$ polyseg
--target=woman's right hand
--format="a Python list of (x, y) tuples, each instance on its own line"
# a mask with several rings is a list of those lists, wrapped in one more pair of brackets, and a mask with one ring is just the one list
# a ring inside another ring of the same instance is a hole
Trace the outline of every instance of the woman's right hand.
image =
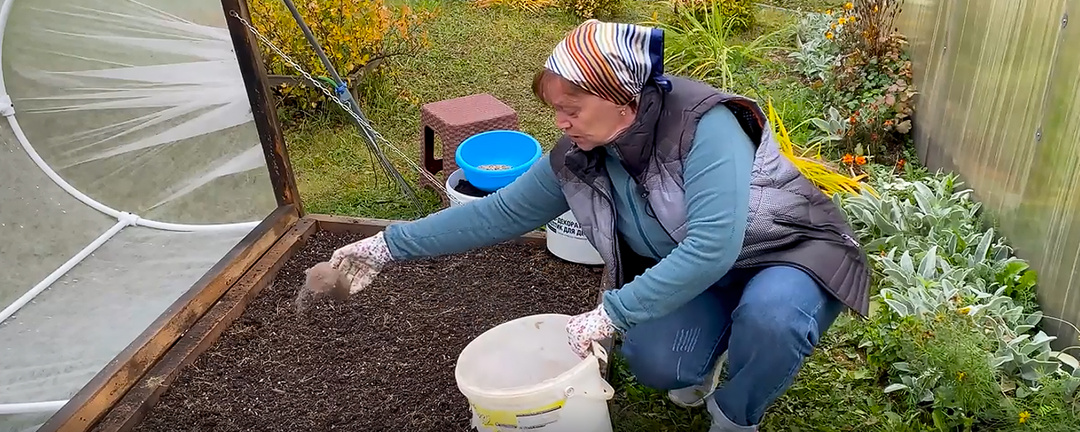
[(385, 264), (393, 260), (381, 231), (375, 235), (342, 247), (334, 251), (329, 262), (332, 267), (342, 272), (350, 282), (350, 294), (354, 294), (371, 284)]

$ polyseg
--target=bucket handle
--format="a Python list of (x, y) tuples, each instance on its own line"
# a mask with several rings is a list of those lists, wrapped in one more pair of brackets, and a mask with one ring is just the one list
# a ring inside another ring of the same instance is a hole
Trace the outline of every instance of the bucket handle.
[[(596, 358), (600, 367), (605, 367), (608, 360), (608, 355), (606, 350), (601, 344), (596, 341), (591, 341), (591, 353), (592, 357)], [(614, 389), (606, 380), (598, 376), (598, 388), (600, 399), (610, 400), (614, 395)], [(583, 392), (573, 386), (569, 386), (564, 389), (564, 397), (568, 398), (577, 395), (596, 397), (595, 390), (588, 390), (591, 386), (586, 385)]]
[(592, 355), (596, 357), (601, 363), (601, 367), (605, 366), (608, 361), (608, 355), (606, 350), (598, 341), (594, 340), (591, 343), (591, 347)]

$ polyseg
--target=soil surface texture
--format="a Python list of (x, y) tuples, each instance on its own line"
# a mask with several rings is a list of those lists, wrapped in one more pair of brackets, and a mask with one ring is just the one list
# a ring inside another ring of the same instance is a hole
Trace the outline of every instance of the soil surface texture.
[(340, 304), (327, 301), (315, 304), (305, 313), (298, 313), (293, 302), (305, 278), (304, 270), (329, 258), (334, 249), (363, 237), (317, 231), (218, 341), (183, 371), (135, 431), (469, 431), (471, 418), (466, 399), (456, 387), (454, 372), (457, 356), (469, 341), (495, 325), (522, 316), (541, 313), (578, 314), (595, 307), (600, 279), (600, 269), (560, 261), (541, 246), (503, 244), (458, 255), (387, 265), (371, 286)]

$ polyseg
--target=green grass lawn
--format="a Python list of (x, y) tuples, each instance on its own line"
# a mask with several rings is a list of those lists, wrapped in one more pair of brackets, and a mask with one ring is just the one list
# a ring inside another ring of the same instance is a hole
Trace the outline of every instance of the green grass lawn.
[[(427, 103), (479, 93), (490, 93), (518, 112), (521, 130), (536, 137), (545, 149), (550, 149), (559, 134), (549, 110), (531, 95), (531, 79), (559, 40), (580, 21), (569, 14), (554, 10), (532, 15), (502, 7), (478, 8), (464, 2), (441, 2), (439, 16), (427, 26), (431, 46), (414, 57), (400, 57), (390, 60), (386, 75), (368, 84), (361, 101), (364, 110), (373, 125), (395, 148), (385, 150), (399, 171), (414, 184), (418, 177), (419, 129), (420, 106)], [(433, 191), (421, 190), (425, 206), (418, 211), (407, 201), (394, 183), (377, 168), (356, 128), (332, 116), (307, 116), (287, 123), (286, 139), (307, 211), (369, 217), (412, 219), (437, 209), (438, 199)], [(820, 115), (822, 105), (814, 91), (787, 72), (783, 54), (771, 55), (763, 64), (754, 64), (738, 71), (735, 91), (762, 100), (770, 98), (790, 128), (811, 115)], [(637, 2), (617, 20), (638, 23), (649, 19), (653, 11), (667, 12), (658, 2)], [(744, 37), (748, 39), (790, 21), (790, 16), (764, 8), (760, 14), (761, 26)], [(793, 133), (795, 139), (805, 139), (807, 127)]]
[[(430, 47), (416, 57), (395, 59), (390, 64), (390, 73), (372, 85), (362, 103), (373, 124), (405, 157), (391, 151), (397, 169), (414, 183), (418, 175), (409, 161), (416, 161), (419, 150), (419, 111), (422, 104), (477, 93), (491, 93), (518, 111), (522, 130), (536, 137), (547, 150), (559, 135), (548, 110), (531, 96), (530, 80), (558, 41), (581, 20), (556, 11), (532, 14), (501, 8), (480, 9), (463, 2), (443, 2), (439, 17), (429, 25)], [(438, 199), (432, 191), (424, 191), (424, 209), (415, 210), (386, 176), (373, 178), (377, 170), (353, 125), (339, 125), (326, 118), (309, 118), (289, 123), (286, 139), (307, 211), (381, 218), (412, 219), (438, 208)], [(830, 430), (835, 431), (873, 430), (890, 406), (847, 330), (860, 325), (857, 319), (842, 315), (798, 377), (793, 387), (767, 412), (762, 431)], [(617, 392), (612, 415), (617, 431), (706, 431), (710, 420), (704, 409), (683, 409), (667, 401), (664, 394), (639, 386), (616, 358), (614, 384)], [(789, 128), (824, 111), (818, 95), (789, 70), (784, 53), (772, 53), (763, 62), (743, 65), (737, 72), (735, 90), (760, 100), (771, 99)], [(782, 11), (765, 8), (759, 16), (761, 26), (743, 37), (747, 41), (791, 21), (791, 17)], [(654, 10), (663, 9), (657, 2), (640, 2), (619, 21), (638, 22), (648, 19)], [(808, 7), (820, 2), (788, 0), (772, 2), (785, 7)], [(793, 134), (798, 142), (808, 137), (805, 127)]]
[[(398, 57), (389, 62), (388, 74), (370, 85), (362, 105), (373, 126), (405, 156), (387, 149), (399, 172), (415, 183), (418, 177), (416, 169), (420, 147), (420, 109), (423, 104), (479, 93), (490, 93), (518, 112), (521, 130), (536, 137), (545, 149), (550, 149), (559, 135), (549, 110), (536, 100), (531, 93), (531, 77), (541, 67), (557, 42), (580, 21), (570, 15), (556, 11), (530, 14), (499, 7), (481, 9), (464, 2), (442, 2), (439, 16), (427, 26), (431, 46), (415, 57)], [(399, 189), (384, 175), (374, 182), (373, 173), (378, 172), (355, 127), (347, 124), (340, 126), (326, 118), (309, 117), (289, 124), (286, 139), (307, 211), (370, 217), (411, 219), (436, 209), (439, 200), (433, 191), (424, 193), (426, 207), (419, 213), (403, 198)], [(622, 19), (636, 21), (646, 18), (644, 9), (634, 9)]]

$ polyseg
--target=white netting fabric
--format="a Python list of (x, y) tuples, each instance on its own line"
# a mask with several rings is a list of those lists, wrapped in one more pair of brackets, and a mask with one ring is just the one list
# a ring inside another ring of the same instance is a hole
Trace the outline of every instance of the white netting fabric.
[(0, 245), (0, 263), (5, 275), (0, 289), (0, 405), (0, 432), (34, 430), (55, 410), (25, 404), (69, 399), (276, 206), (264, 158), (219, 0), (0, 0)]

